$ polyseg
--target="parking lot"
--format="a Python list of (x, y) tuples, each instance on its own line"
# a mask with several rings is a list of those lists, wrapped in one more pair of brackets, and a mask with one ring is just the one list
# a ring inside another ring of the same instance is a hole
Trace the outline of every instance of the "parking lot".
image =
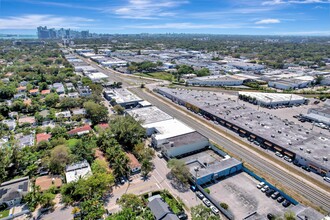
[(211, 191), (210, 195), (219, 202), (223, 202), (228, 204), (230, 210), (234, 215), (236, 219), (242, 219), (251, 213), (256, 211), (260, 216), (265, 216), (270, 213), (277, 215), (283, 214), (287, 210), (281, 204), (269, 197), (268, 197), (263, 193), (256, 186), (259, 182), (250, 176), (246, 173), (243, 172), (234, 176), (230, 177), (208, 187)]

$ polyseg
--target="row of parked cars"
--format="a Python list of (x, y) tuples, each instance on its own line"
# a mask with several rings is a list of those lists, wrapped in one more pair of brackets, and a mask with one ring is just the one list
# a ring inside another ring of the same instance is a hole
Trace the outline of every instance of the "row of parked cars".
[(261, 190), (261, 192), (266, 193), (264, 194), (268, 197), (271, 197), (272, 199), (277, 200), (278, 203), (282, 203), (282, 206), (285, 207), (289, 207), (291, 204), (291, 202), (285, 199), (279, 192), (275, 190), (270, 188), (269, 186), (264, 183), (266, 182), (259, 182), (261, 183), (257, 184), (257, 188)]
[(292, 159), (289, 157), (285, 155), (285, 156), (278, 151), (276, 151), (275, 155), (279, 157), (284, 159), (285, 160), (289, 162), (292, 162)]
[(216, 215), (219, 215), (219, 210), (206, 198), (205, 197), (200, 191), (195, 191), (196, 194), (198, 198), (202, 200), (205, 205), (210, 208), (212, 212)]

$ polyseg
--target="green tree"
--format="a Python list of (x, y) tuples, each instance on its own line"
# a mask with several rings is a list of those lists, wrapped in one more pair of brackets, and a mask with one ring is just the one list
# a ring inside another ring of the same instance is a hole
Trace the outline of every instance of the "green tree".
[(0, 167), (0, 182), (2, 182), (6, 180), (8, 176), (8, 168), (11, 162), (12, 153), (13, 153), (12, 149), (8, 146), (5, 146), (5, 145), (0, 148), (0, 162), (1, 160)]
[(141, 212), (143, 207), (143, 203), (142, 199), (138, 196), (134, 194), (123, 194), (119, 200), (116, 202), (124, 209), (131, 209), (132, 211), (136, 213), (140, 213)]
[(92, 164), (91, 168), (93, 173), (107, 173), (108, 171), (108, 167), (109, 169), (107, 162), (103, 160), (97, 158)]
[(64, 172), (64, 170), (65, 166), (69, 164), (71, 160), (70, 155), (69, 149), (66, 146), (62, 145), (58, 145), (60, 146), (56, 146), (51, 152), (49, 162), (49, 167), (52, 173), (60, 174), (60, 173)]
[(99, 199), (93, 198), (94, 199), (86, 200), (80, 203), (80, 208), (81, 218), (84, 219), (92, 220), (93, 219), (102, 219), (104, 212), (105, 214), (105, 209), (103, 203)]
[[(115, 213), (115, 214), (108, 217), (107, 220), (136, 220), (137, 218), (137, 216), (135, 212), (131, 209), (123, 209), (119, 212)], [(152, 219), (146, 219), (149, 220), (154, 220)]]
[(188, 181), (190, 177), (190, 174), (188, 169), (183, 161), (176, 159), (172, 159), (170, 160), (169, 160), (167, 165), (171, 170), (171, 172), (175, 178), (179, 181), (184, 185), (188, 185)]
[(144, 178), (148, 177), (149, 173), (151, 172), (153, 168), (153, 164), (152, 163), (149, 159), (145, 158), (146, 159), (143, 159), (141, 167), (142, 175)]
[(125, 111), (125, 107), (124, 109), (120, 104), (119, 106), (118, 104), (113, 107), (113, 108), (115, 112), (119, 115), (123, 115)]
[(126, 147), (131, 151), (135, 144), (140, 143), (145, 136), (146, 132), (146, 130), (141, 126), (139, 122), (134, 119), (133, 117), (127, 115), (123, 117), (118, 116), (113, 118), (110, 122), (111, 126), (110, 125), (110, 130), (111, 132), (119, 143)]
[(211, 211), (211, 209), (201, 204), (191, 208), (191, 210), (192, 220), (219, 220), (219, 216), (214, 216), (214, 215)]
[(285, 220), (295, 220), (296, 219), (295, 214), (295, 213), (291, 211), (286, 211), (288, 212), (285, 212), (284, 216)]
[(210, 72), (208, 68), (203, 68), (201, 69), (197, 71), (196, 70), (196, 75), (199, 77), (206, 76), (210, 75)]
[(56, 105), (59, 101), (59, 95), (56, 93), (51, 93), (47, 95), (46, 94), (45, 101), (46, 105), (50, 107), (52, 107)]
[(116, 177), (127, 176), (128, 176), (130, 171), (129, 162), (130, 162), (129, 159), (123, 151), (116, 156), (111, 164), (111, 168), (113, 169), (113, 172)]
[(106, 107), (102, 105), (96, 103), (92, 101), (87, 101), (89, 102), (85, 102), (83, 105), (86, 111), (88, 117), (91, 119), (93, 124), (98, 124), (99, 122), (106, 121), (108, 118), (108, 111)]

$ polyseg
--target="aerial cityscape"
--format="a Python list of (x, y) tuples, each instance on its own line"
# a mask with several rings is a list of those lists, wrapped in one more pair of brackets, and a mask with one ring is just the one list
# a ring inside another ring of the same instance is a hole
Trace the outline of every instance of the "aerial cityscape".
[(330, 0), (239, 0), (235, 1), (197, 0), (158, 0), (80, 1), (2, 0), (0, 4), (0, 220), (20, 219), (67, 220), (133, 220), (137, 219), (152, 220), (330, 220)]

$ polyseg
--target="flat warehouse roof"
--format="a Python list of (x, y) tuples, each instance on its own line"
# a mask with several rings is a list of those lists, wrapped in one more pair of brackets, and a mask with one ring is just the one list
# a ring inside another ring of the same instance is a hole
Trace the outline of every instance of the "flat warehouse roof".
[(143, 127), (148, 128), (155, 128), (157, 134), (155, 134), (155, 138), (159, 140), (161, 140), (177, 136), (195, 131), (195, 130), (186, 125), (180, 121), (176, 119), (168, 119), (170, 120), (166, 120), (158, 122), (152, 123), (145, 125), (143, 125)]
[(114, 90), (109, 90), (105, 91), (111, 98), (115, 99), (117, 104), (132, 102), (137, 102), (142, 101), (142, 99), (138, 97), (126, 89), (112, 89)]
[(280, 102), (295, 101), (305, 100), (307, 99), (303, 97), (298, 95), (292, 94), (284, 94), (268, 93), (250, 92), (239, 92), (239, 95), (244, 95), (252, 97), (250, 98), (255, 98), (259, 101), (272, 103), (276, 102)]
[[(282, 119), (278, 117), (265, 112), (256, 110), (247, 106), (233, 98), (228, 98), (220, 93), (202, 91), (181, 89), (171, 89), (164, 87), (158, 89), (193, 105), (232, 124), (275, 144), (298, 154), (300, 153), (300, 146), (307, 140), (311, 138), (323, 138), (330, 140), (330, 136), (310, 130), (302, 126), (286, 119)], [(313, 155), (309, 158), (314, 162), (319, 164), (321, 162), (316, 158), (330, 155), (330, 151), (329, 147), (325, 148), (319, 142), (315, 142), (315, 144), (311, 144), (309, 147)], [(326, 162), (325, 166), (330, 168), (330, 163)], [(323, 152), (318, 150), (323, 147)]]
[(173, 117), (162, 111), (156, 107), (154, 106), (149, 106), (151, 107), (146, 107), (129, 110), (126, 112), (137, 120), (141, 120), (144, 125), (161, 121), (172, 119)]
[[(169, 138), (166, 140), (170, 143), (162, 145), (167, 149), (170, 149), (174, 147), (179, 147), (185, 145), (197, 143), (203, 141), (208, 141), (208, 138), (207, 138), (198, 132), (196, 131), (190, 133), (184, 134), (170, 138)], [(173, 144), (173, 146), (170, 145), (171, 141)]]
[(196, 174), (195, 168), (198, 166), (199, 170), (197, 174), (197, 178), (200, 178), (206, 176), (210, 174), (217, 173), (223, 170), (225, 170), (231, 167), (241, 164), (241, 162), (234, 158), (229, 157), (229, 156), (225, 158), (219, 155), (212, 150), (206, 150), (180, 159), (185, 162), (190, 172), (194, 177)]

